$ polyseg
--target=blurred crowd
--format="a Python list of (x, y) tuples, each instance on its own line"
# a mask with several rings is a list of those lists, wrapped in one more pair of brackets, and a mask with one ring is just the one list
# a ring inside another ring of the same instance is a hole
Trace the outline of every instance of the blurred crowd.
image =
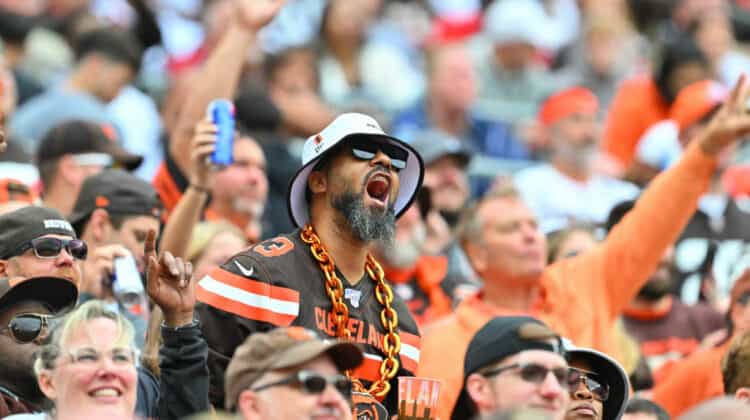
[[(399, 407), (400, 375), (440, 379), (440, 395), (432, 419), (750, 419), (750, 143), (750, 2), (742, 0), (0, 0), (0, 418), (26, 419), (333, 418), (367, 420), (408, 416)], [(230, 99), (234, 118), (231, 164), (213, 164), (220, 128), (207, 110), (214, 99)]]

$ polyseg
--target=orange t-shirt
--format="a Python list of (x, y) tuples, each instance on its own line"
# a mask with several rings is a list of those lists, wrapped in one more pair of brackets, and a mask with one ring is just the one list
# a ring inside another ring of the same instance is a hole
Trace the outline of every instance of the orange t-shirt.
[[(588, 252), (573, 258), (561, 260), (545, 269), (540, 279), (540, 299), (529, 311), (530, 315), (538, 317), (563, 336), (570, 338), (576, 345), (593, 348), (618, 357), (613, 334), (615, 321), (656, 268), (664, 250), (676, 240), (696, 209), (699, 197), (706, 191), (715, 167), (715, 159), (704, 154), (697, 144), (688, 149), (678, 164), (656, 177), (638, 201), (634, 209), (612, 231), (606, 240)], [(437, 417), (448, 419), (462, 386), (464, 354), (474, 333), (493, 316), (514, 315), (510, 310), (496, 307), (477, 296), (464, 301), (452, 315), (424, 329), (418, 376), (442, 379), (441, 392)]]
[(652, 399), (666, 409), (672, 417), (676, 418), (697, 404), (712, 398), (724, 395), (724, 389), (721, 371), (721, 360), (728, 350), (732, 340), (727, 340), (726, 343), (708, 350), (697, 352), (680, 361), (673, 364), (666, 378), (653, 389)]
[(626, 168), (631, 164), (634, 158), (637, 145), (641, 137), (651, 125), (669, 118), (669, 106), (662, 97), (655, 83), (650, 77), (643, 75), (624, 80), (619, 87), (612, 101), (605, 122), (602, 143), (603, 150), (610, 156), (615, 158)]

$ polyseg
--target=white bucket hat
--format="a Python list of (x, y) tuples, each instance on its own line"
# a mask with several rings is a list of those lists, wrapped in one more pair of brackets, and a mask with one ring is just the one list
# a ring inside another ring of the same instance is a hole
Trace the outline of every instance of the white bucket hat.
[(379, 138), (408, 151), (408, 156), (405, 169), (399, 171), (400, 188), (394, 204), (395, 213), (397, 218), (407, 209), (414, 199), (423, 179), (423, 161), (417, 152), (409, 145), (404, 142), (386, 134), (372, 117), (357, 113), (346, 113), (339, 116), (319, 133), (308, 138), (304, 143), (302, 155), (302, 166), (292, 179), (289, 189), (288, 198), (288, 207), (292, 221), (298, 227), (302, 227), (310, 221), (309, 204), (306, 199), (307, 181), (310, 173), (316, 164), (338, 144), (353, 136), (362, 135)]

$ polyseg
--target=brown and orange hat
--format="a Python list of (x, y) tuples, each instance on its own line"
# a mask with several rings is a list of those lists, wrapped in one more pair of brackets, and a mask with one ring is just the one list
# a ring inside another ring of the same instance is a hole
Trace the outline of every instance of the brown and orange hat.
[(30, 301), (39, 302), (46, 305), (52, 313), (57, 313), (73, 307), (76, 303), (78, 298), (78, 289), (74, 283), (66, 279), (54, 277), (38, 277), (28, 278), (15, 277), (11, 278), (0, 278), (0, 312), (17, 303), (25, 301)]
[(314, 331), (300, 327), (278, 328), (266, 333), (256, 333), (251, 335), (236, 350), (228, 366), (225, 377), (225, 406), (230, 409), (234, 409), (241, 392), (251, 387), (264, 373), (275, 370), (294, 367), (310, 361), (323, 354), (329, 355), (332, 361), (340, 371), (352, 369), (360, 365), (363, 359), (362, 350), (354, 343), (337, 340), (324, 340)]
[(597, 97), (588, 89), (581, 87), (573, 87), (556, 93), (547, 98), (540, 108), (538, 118), (539, 122), (546, 126), (552, 125), (562, 119), (576, 113), (594, 114), (598, 112), (599, 107)]
[(150, 184), (125, 171), (116, 169), (107, 169), (98, 174), (88, 178), (84, 182), (69, 219), (79, 232), (82, 228), (81, 224), (88, 219), (93, 211), (99, 208), (107, 210), (110, 214), (131, 215), (141, 215), (152, 216), (160, 218), (162, 207), (154, 187)]

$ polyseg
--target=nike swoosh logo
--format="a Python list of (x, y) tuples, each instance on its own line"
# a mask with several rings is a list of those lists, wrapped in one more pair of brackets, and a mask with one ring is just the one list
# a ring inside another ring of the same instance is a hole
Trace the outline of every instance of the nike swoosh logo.
[(252, 267), (249, 270), (245, 267), (235, 260), (236, 261), (233, 261), (236, 266), (241, 272), (244, 276), (249, 277), (253, 276), (254, 271), (254, 267), (250, 266)]

